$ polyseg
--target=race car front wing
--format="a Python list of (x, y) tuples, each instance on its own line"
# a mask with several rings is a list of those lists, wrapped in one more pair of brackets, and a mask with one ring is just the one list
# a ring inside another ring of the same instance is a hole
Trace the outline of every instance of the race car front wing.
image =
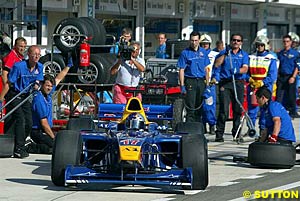
[(192, 187), (192, 168), (177, 169), (173, 169), (159, 172), (151, 174), (143, 174), (139, 173), (129, 174), (122, 174), (100, 173), (94, 170), (87, 167), (76, 166), (68, 165), (65, 171), (65, 186), (77, 184), (86, 184), (95, 183), (106, 184), (129, 185), (134, 185), (157, 186), (183, 186)]

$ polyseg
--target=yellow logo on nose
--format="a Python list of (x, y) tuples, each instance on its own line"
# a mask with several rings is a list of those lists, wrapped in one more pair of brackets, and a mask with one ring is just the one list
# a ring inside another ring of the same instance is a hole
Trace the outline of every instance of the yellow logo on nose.
[(121, 146), (119, 147), (120, 155), (120, 160), (137, 161), (139, 161), (141, 157), (141, 147), (139, 146)]

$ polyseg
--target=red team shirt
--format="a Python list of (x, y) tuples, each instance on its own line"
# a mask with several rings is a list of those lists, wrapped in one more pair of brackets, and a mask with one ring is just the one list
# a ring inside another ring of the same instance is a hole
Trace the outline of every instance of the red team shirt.
[(10, 70), (16, 62), (22, 61), (24, 58), (24, 56), (16, 52), (14, 48), (10, 53), (3, 58), (3, 70), (5, 70), (10, 71)]

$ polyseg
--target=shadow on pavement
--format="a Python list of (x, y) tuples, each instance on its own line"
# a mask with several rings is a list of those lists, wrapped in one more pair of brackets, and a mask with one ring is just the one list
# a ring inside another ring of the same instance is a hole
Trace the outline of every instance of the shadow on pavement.
[(23, 162), (23, 164), (34, 166), (37, 166), (37, 168), (32, 171), (32, 174), (41, 175), (49, 176), (50, 178), (51, 172), (51, 160), (41, 160), (37, 159), (37, 160), (34, 161), (36, 162)]

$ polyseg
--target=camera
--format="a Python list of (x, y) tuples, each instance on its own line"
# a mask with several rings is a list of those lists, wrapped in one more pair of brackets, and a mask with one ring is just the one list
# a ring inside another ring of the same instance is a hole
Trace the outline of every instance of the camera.
[(119, 53), (120, 57), (124, 60), (130, 60), (131, 58), (131, 53), (135, 50), (134, 47), (129, 45), (129, 42), (126, 41), (122, 38), (121, 37), (119, 44)]

